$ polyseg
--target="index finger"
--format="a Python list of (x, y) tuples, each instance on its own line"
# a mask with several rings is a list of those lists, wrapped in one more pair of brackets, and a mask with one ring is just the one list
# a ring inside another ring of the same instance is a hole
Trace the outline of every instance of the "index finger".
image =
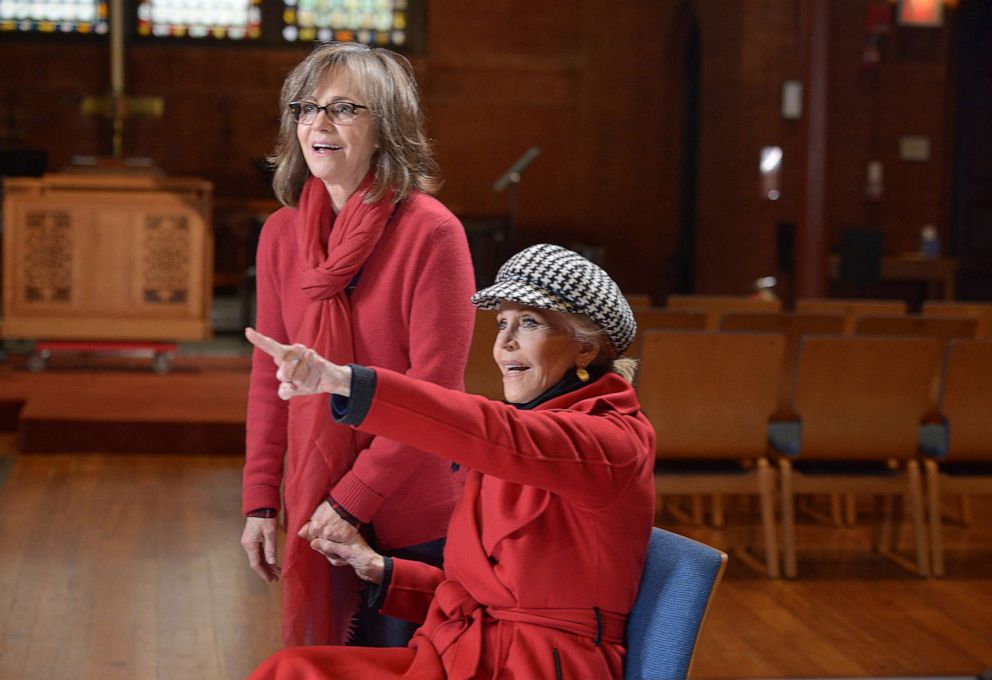
[(289, 347), (288, 345), (284, 345), (273, 339), (262, 334), (250, 327), (245, 328), (245, 338), (252, 344), (257, 347), (277, 361), (281, 361), (284, 357)]

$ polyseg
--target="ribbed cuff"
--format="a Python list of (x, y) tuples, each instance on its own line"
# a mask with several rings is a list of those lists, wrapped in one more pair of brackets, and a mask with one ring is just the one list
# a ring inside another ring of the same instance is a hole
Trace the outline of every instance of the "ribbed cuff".
[(246, 515), (250, 512), (262, 508), (272, 508), (278, 511), (281, 507), (281, 500), (278, 488), (267, 486), (252, 486), (243, 490), (242, 511)]
[(354, 364), (350, 364), (351, 371), (350, 396), (331, 395), (330, 402), (332, 416), (336, 422), (347, 425), (356, 426), (362, 423), (370, 409), (376, 386), (376, 374), (374, 369)]
[(336, 501), (364, 524), (368, 524), (383, 502), (384, 498), (357, 478), (353, 472), (348, 471), (329, 493)]

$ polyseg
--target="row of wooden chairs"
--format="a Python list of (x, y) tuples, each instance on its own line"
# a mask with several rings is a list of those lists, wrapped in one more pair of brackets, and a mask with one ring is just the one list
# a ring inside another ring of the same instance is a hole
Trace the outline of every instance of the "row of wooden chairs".
[[(790, 496), (818, 486), (844, 488), (845, 484), (821, 475), (810, 479), (792, 467), (789, 456), (778, 460), (778, 476), (766, 457), (768, 420), (801, 421), (802, 441), (811, 446), (809, 425), (796, 408), (797, 367), (801, 339), (808, 335), (843, 334), (845, 317), (826, 314), (740, 312), (720, 315), (720, 333), (667, 333), (685, 345), (665, 350), (640, 351), (642, 361), (638, 384), (641, 400), (659, 432), (659, 446), (682, 451), (679, 463), (706, 461), (736, 462), (730, 470), (711, 465), (702, 478), (688, 466), (673, 465), (658, 448), (664, 474), (658, 476), (658, 494), (753, 493), (760, 497), (765, 549), (764, 561), (770, 577), (779, 575), (778, 545), (774, 507), (776, 476), (783, 478)], [(501, 400), (503, 383), (494, 368), (491, 353), (496, 314), (480, 311), (466, 375), (467, 390)], [(966, 482), (960, 474), (950, 479), (936, 463), (926, 458), (934, 574), (944, 572), (939, 521), (933, 520), (941, 486), (955, 493), (968, 493), (973, 486), (984, 488), (984, 481)], [(933, 330), (942, 324), (911, 315), (894, 321), (893, 333), (935, 335), (938, 356), (952, 335), (973, 335), (975, 322), (969, 319), (955, 331), (941, 334)], [(887, 474), (889, 491), (897, 483), (908, 495), (914, 514), (918, 507), (911, 489), (919, 489), (919, 464), (898, 464)], [(782, 498), (787, 576), (795, 573), (795, 545), (791, 540), (794, 503)], [(931, 366), (925, 419), (936, 420), (939, 374)], [(670, 407), (647, 405), (656, 393), (666, 395), (666, 387), (684, 384), (692, 387), (667, 391)], [(879, 316), (860, 320), (853, 330), (880, 333)], [(771, 343), (782, 356), (760, 356), (758, 348)], [(706, 346), (716, 346), (715, 359), (705, 353), (695, 364), (692, 357)], [(682, 371), (682, 381), (673, 380), (673, 375), (657, 379), (656, 372)], [(763, 401), (769, 381), (774, 385), (771, 409)], [(835, 416), (835, 428), (843, 432), (850, 429), (842, 416)], [(853, 493), (867, 485), (862, 479), (857, 489), (850, 474), (845, 483)], [(638, 319), (645, 329), (639, 335), (659, 335), (642, 319)], [(695, 444), (680, 443), (680, 426)], [(735, 343), (736, 350), (720, 349), (723, 341)], [(776, 433), (789, 432), (789, 425), (778, 425)], [(922, 523), (914, 521), (915, 535), (920, 535)], [(715, 413), (722, 428), (713, 428)], [(757, 331), (740, 338), (742, 330)], [(915, 461), (915, 444), (908, 455)]]
[[(732, 312), (777, 312), (784, 311), (780, 300), (748, 296), (714, 295), (668, 295), (665, 307), (656, 308), (651, 305), (650, 296), (634, 294), (627, 296), (635, 312), (653, 309), (662, 309), (672, 312), (694, 312), (704, 314), (704, 328), (715, 329), (719, 327), (720, 319), (724, 314)], [(839, 314), (845, 318), (844, 332), (852, 333), (857, 318), (864, 315), (902, 315), (907, 313), (908, 308), (905, 300), (856, 299), (844, 298), (798, 298), (793, 311), (803, 314)], [(922, 315), (975, 317), (977, 321), (977, 337), (992, 337), (992, 303), (956, 301), (924, 301), (921, 311)]]
[[(965, 483), (960, 463), (992, 462), (992, 340), (954, 340), (943, 359), (939, 341), (928, 338), (805, 336), (796, 362), (790, 400), (797, 421), (769, 421), (776, 408), (780, 368), (785, 352), (785, 338), (780, 334), (649, 331), (644, 335), (638, 389), (642, 406), (658, 432), (658, 494), (745, 493), (759, 496), (768, 575), (779, 575), (774, 507), (776, 488), (780, 497), (784, 574), (796, 576), (795, 496), (807, 493), (867, 493), (905, 496), (909, 502), (915, 547), (912, 561), (895, 554), (887, 527), (879, 536), (879, 550), (925, 577), (932, 569), (935, 576), (943, 573), (940, 501), (942, 491), (992, 493), (992, 475), (980, 464)], [(942, 422), (934, 457), (919, 457), (921, 421), (931, 412), (933, 376), (944, 366), (938, 409)], [(924, 513), (920, 460), (928, 471), (929, 539)], [(777, 463), (778, 485), (769, 458)], [(716, 461), (731, 464), (725, 470), (714, 466)]]
[[(860, 336), (915, 336), (937, 338), (942, 348), (953, 338), (978, 338), (979, 319), (969, 316), (911, 315), (890, 315), (872, 314), (855, 317), (852, 327), (845, 315), (815, 312), (726, 312), (718, 318), (716, 329), (721, 331), (744, 332), (765, 332), (782, 334), (786, 339), (775, 418), (782, 419), (792, 417), (789, 402), (792, 375), (791, 368), (794, 364), (800, 340), (803, 336), (844, 334)], [(633, 356), (638, 356), (642, 335), (649, 330), (668, 329), (700, 330), (707, 327), (702, 312), (653, 310), (637, 310), (638, 332), (632, 351)]]

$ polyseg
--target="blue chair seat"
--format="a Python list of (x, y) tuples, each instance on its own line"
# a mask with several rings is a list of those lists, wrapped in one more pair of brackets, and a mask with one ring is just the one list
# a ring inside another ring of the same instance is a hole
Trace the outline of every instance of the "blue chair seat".
[(919, 441), (920, 451), (924, 454), (939, 459), (946, 457), (948, 451), (947, 430), (946, 425), (935, 423), (921, 425), (919, 432)]

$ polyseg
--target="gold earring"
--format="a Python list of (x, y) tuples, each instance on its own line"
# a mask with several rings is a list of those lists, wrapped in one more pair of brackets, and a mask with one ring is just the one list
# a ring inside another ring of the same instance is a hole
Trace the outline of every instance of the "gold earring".
[(582, 367), (577, 367), (576, 371), (576, 375), (580, 381), (584, 383), (589, 381), (590, 375), (586, 368)]

